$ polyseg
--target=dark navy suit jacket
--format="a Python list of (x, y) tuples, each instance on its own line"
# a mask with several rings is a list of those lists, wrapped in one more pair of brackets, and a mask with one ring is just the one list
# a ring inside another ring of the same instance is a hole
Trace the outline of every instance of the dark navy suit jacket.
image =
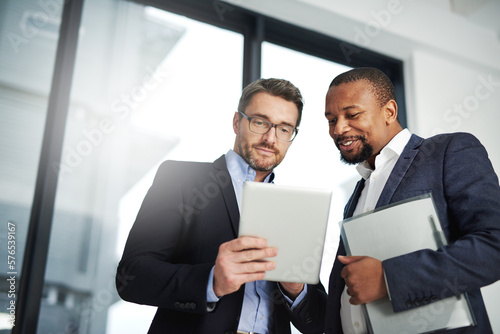
[[(413, 135), (396, 164), (378, 200), (377, 207), (407, 199), (421, 194), (432, 193), (442, 227), (449, 242), (448, 246), (441, 247), (438, 251), (422, 250), (383, 261), (383, 265), (394, 311), (399, 312), (430, 303), (436, 300), (467, 292), (478, 326), (445, 331), (447, 333), (493, 333), (479, 288), (500, 280), (500, 189), (498, 180), (485, 149), (473, 135), (462, 133), (438, 135), (426, 140)], [(340, 314), (340, 297), (344, 288), (344, 282), (340, 275), (343, 266), (336, 258), (330, 278), (325, 334), (342, 333)], [(364, 180), (360, 180), (344, 210), (344, 219), (352, 216), (364, 185)], [(339, 246), (338, 255), (346, 255), (342, 240)]]
[[(224, 156), (212, 163), (166, 161), (160, 167), (153, 183), (145, 198), (128, 238), (122, 258), (119, 264), (116, 279), (118, 292), (124, 300), (136, 303), (157, 306), (158, 310), (149, 330), (150, 334), (227, 334), (236, 333), (244, 294), (244, 286), (237, 292), (222, 297), (211, 312), (207, 308), (207, 287), (210, 270), (214, 264), (221, 244), (238, 237), (239, 212), (236, 198)], [(273, 295), (273, 316), (276, 327), (275, 334), (290, 334), (290, 321), (303, 333), (323, 333), (326, 302), (326, 294), (322, 285), (309, 285), (306, 298), (292, 311), (276, 285)]]

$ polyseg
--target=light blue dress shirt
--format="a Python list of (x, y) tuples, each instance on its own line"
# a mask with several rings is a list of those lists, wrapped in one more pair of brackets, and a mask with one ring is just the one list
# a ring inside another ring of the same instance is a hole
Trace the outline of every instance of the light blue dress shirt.
[[(261, 334), (267, 334), (273, 332), (268, 329), (274, 328), (274, 324), (272, 316), (274, 305), (272, 296), (273, 290), (277, 283), (266, 281), (257, 281), (245, 283), (245, 291), (238, 329), (247, 332), (255, 332)], [(244, 161), (242, 157), (232, 150), (229, 150), (225, 157), (228, 170), (231, 177), (239, 209), (241, 206), (241, 200), (243, 185), (244, 182), (249, 181), (253, 182), (255, 179), (256, 172)], [(212, 267), (207, 288), (207, 302), (212, 303), (219, 301), (213, 290), (213, 269)], [(303, 299), (307, 292), (307, 284), (304, 289), (294, 301), (283, 295), (290, 304), (292, 309), (298, 305)], [(272, 181), (275, 173), (271, 173), (265, 178), (264, 182), (268, 183)]]

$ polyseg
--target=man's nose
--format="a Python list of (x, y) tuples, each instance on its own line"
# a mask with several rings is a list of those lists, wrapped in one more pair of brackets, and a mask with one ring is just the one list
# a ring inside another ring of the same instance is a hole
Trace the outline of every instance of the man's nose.
[(333, 131), (333, 135), (336, 136), (342, 135), (351, 130), (349, 123), (346, 119), (342, 118), (339, 118), (336, 123)]
[(263, 135), (263, 139), (268, 143), (273, 144), (275, 143), (277, 139), (276, 134), (276, 126), (274, 126), (270, 128), (268, 132)]

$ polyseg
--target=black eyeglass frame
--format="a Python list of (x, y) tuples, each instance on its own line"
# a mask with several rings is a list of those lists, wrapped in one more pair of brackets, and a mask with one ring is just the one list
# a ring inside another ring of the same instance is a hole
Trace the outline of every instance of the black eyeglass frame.
[[(249, 124), (249, 130), (254, 133), (258, 134), (262, 134), (262, 135), (267, 133), (273, 128), (277, 129), (278, 126), (284, 126), (289, 127), (293, 129), (293, 133), (291, 139), (289, 140), (285, 140), (278, 137), (278, 131), (275, 131), (275, 135), (277, 139), (278, 139), (285, 142), (292, 142), (296, 137), (298, 133), (299, 129), (296, 127), (292, 127), (288, 125), (280, 124), (276, 124), (269, 121), (263, 118), (259, 117), (251, 117), (240, 111), (238, 111), (239, 114), (243, 116), (248, 120)], [(255, 131), (251, 129), (251, 120), (253, 119), (257, 119), (261, 120), (266, 123), (270, 124), (270, 126), (267, 131), (262, 133), (256, 132)]]

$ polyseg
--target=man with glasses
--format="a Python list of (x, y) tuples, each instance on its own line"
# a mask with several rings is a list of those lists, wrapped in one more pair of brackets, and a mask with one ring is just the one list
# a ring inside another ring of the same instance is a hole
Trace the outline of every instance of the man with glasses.
[(272, 182), (274, 175), (273, 169), (280, 164), (298, 131), (303, 105), (301, 92), (288, 81), (277, 79), (259, 79), (244, 88), (233, 121), (233, 128), (236, 135), (234, 148), (212, 163), (168, 161), (162, 164), (144, 201), (129, 236), (117, 274), (117, 290), (124, 300), (159, 307), (148, 333), (198, 333), (202, 334), (259, 333), (291, 333), (290, 320), (302, 333), (323, 333), (326, 295), (322, 285), (263, 281), (266, 271), (275, 269), (275, 263), (267, 259), (277, 256), (277, 249), (266, 246), (266, 240), (253, 237), (237, 237), (243, 181)]

